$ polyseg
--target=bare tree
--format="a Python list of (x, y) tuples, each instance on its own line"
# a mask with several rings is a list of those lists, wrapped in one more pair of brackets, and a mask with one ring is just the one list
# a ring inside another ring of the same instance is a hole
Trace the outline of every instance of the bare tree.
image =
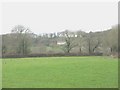
[(15, 34), (17, 38), (17, 46), (18, 44), (17, 49), (17, 53), (20, 54), (25, 55), (29, 53), (29, 45), (30, 47), (29, 42), (29, 35), (31, 31), (30, 32), (29, 28), (25, 28), (25, 27), (21, 25), (18, 25), (14, 27), (11, 32)]
[(2, 44), (1, 42), (2, 48), (2, 55), (6, 54), (7, 52), (7, 45), (5, 39), (6, 41), (5, 35), (1, 36), (2, 38), (1, 37), (2, 41)]
[(92, 38), (91, 40), (91, 34), (93, 32), (91, 32), (87, 34), (86, 34), (84, 38), (85, 38), (86, 44), (88, 49), (88, 53), (91, 54), (91, 42)]
[(109, 32), (106, 33), (103, 38), (103, 42), (104, 48), (108, 48), (109, 50), (109, 54), (114, 54), (112, 53), (118, 52), (118, 31), (117, 27), (115, 27), (111, 29), (110, 28)]
[(99, 47), (101, 43), (100, 39), (99, 34), (91, 32), (89, 32), (89, 34), (87, 36), (87, 40), (88, 50), (89, 54), (91, 54), (95, 53), (95, 50)]
[(98, 38), (96, 41), (96, 44), (94, 44), (92, 51), (94, 54), (95, 50), (96, 49), (99, 47), (100, 43), (99, 39)]
[(77, 41), (76, 39), (77, 42), (76, 42), (79, 49), (79, 53), (82, 53), (82, 48), (85, 44), (84, 35), (85, 37), (86, 33), (80, 30), (78, 31), (77, 32), (77, 39), (76, 37)]
[(74, 37), (70, 37), (69, 32), (68, 34), (68, 30), (66, 30), (65, 33), (65, 40), (66, 44), (64, 46), (64, 50), (66, 53), (70, 53), (71, 50), (73, 50), (71, 49), (75, 47), (75, 45), (73, 41), (75, 40), (71, 39)]

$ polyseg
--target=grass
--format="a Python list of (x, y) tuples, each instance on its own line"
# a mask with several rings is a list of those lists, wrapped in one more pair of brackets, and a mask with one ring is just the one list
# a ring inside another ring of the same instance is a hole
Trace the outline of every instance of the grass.
[(105, 57), (98, 57), (90, 56), (88, 57), (49, 57), (37, 58), (27, 58), (3, 59), (3, 83), (3, 88), (114, 88), (118, 87), (118, 60), (116, 59)]

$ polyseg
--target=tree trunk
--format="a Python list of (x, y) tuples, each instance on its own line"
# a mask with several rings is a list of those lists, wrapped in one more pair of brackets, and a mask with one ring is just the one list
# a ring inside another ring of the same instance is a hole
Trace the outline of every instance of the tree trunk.
[(81, 54), (81, 47), (79, 47), (79, 51)]

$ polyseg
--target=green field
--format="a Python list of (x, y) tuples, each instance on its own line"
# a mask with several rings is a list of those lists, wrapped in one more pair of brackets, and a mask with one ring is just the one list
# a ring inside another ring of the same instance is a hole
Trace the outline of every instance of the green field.
[(30, 58), (24, 58), (4, 59), (2, 60), (3, 66), (3, 78), (2, 82), (3, 88), (111, 88), (118, 87), (118, 61), (119, 60), (108, 57), (101, 57), (90, 56), (86, 57), (54, 57)]

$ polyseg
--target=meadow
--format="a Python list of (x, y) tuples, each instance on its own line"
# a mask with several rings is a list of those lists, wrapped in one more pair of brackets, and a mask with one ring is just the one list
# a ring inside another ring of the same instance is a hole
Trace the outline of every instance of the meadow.
[(38, 58), (40, 57), (32, 58), (12, 58), (2, 59), (2, 82), (3, 88), (114, 88), (118, 87), (118, 60), (114, 58), (107, 57), (93, 56), (82, 56), (80, 57), (44, 57)]

